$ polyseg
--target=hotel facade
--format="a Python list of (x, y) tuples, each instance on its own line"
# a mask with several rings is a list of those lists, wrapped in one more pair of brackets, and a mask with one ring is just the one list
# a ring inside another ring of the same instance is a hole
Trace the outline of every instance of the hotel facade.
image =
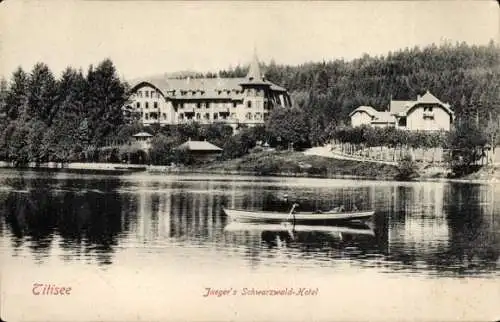
[(236, 128), (240, 125), (254, 126), (260, 124), (264, 124), (273, 108), (280, 107), (288, 108), (293, 105), (289, 94), (286, 89), (266, 80), (261, 70), (257, 56), (255, 55), (250, 65), (248, 75), (244, 78), (187, 78), (183, 79), (163, 78), (141, 80), (133, 84), (130, 93), (128, 108), (140, 115), (140, 119), (145, 126), (155, 124), (164, 125), (181, 124), (191, 122), (197, 122), (201, 124), (209, 124), (217, 122), (222, 122)]

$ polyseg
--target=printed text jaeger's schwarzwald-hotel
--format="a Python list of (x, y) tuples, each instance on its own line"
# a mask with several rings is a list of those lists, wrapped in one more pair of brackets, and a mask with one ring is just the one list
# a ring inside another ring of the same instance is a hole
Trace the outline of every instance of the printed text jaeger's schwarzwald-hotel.
[(144, 125), (158, 124), (162, 125), (177, 124), (194, 121), (204, 124), (208, 124), (216, 122), (223, 122), (235, 128), (240, 124), (251, 126), (264, 123), (272, 109), (276, 107), (291, 107), (292, 103), (289, 94), (286, 89), (281, 87), (266, 80), (260, 68), (256, 54), (251, 64), (246, 78), (190, 78), (182, 79), (162, 78), (141, 80), (132, 85), (130, 100), (130, 107), (140, 114), (141, 119)]

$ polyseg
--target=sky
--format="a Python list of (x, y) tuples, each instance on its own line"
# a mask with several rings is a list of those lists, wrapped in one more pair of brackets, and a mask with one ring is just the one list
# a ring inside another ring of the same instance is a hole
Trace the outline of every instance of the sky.
[(68, 66), (86, 70), (90, 64), (97, 64), (105, 58), (113, 59), (121, 78), (130, 79), (176, 71), (193, 70), (202, 72), (215, 71), (240, 64), (249, 64), (255, 49), (261, 61), (295, 65), (311, 61), (326, 61), (341, 58), (348, 60), (367, 54), (380, 56), (405, 47), (424, 46), (434, 43), (464, 41), (470, 44), (486, 44), (492, 39), (499, 43), (500, 31), (500, 8), (496, 1), (477, 0), (467, 1), (213, 1), (122, 1), (118, 0), (98, 1), (46, 0), (5, 0), (0, 5), (0, 75), (8, 78), (19, 65), (29, 72), (36, 62), (45, 62), (57, 76)]

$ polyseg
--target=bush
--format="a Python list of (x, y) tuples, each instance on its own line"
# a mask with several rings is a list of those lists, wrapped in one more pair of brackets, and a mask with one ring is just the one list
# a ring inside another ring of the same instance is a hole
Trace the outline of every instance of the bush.
[(416, 178), (419, 177), (418, 170), (418, 166), (414, 160), (413, 159), (411, 155), (405, 155), (398, 165), (398, 174), (396, 175), (396, 179), (399, 180), (411, 180)]
[(307, 174), (312, 175), (322, 176), (326, 176), (328, 171), (325, 165), (317, 167), (318, 166), (313, 166), (309, 168), (306, 170)]

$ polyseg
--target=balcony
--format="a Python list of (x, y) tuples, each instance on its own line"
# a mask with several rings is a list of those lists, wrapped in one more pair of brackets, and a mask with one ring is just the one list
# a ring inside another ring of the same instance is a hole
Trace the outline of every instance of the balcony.
[(423, 114), (423, 118), (426, 119), (434, 119), (434, 113), (430, 111), (424, 111)]

